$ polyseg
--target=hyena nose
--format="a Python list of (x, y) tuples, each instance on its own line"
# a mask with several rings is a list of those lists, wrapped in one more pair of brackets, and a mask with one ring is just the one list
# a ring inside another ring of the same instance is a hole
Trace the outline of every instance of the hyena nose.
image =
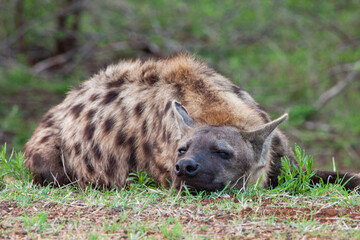
[(199, 172), (200, 166), (194, 160), (184, 159), (183, 160), (179, 160), (176, 164), (174, 169), (177, 176), (194, 176)]

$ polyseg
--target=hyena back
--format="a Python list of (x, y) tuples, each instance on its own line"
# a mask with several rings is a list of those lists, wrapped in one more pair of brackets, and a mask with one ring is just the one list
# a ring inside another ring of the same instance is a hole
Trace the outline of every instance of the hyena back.
[[(70, 92), (63, 102), (51, 109), (45, 115), (24, 148), (27, 159), (25, 164), (33, 174), (35, 182), (62, 185), (76, 182), (83, 186), (90, 184), (98, 186), (123, 187), (130, 172), (142, 170), (147, 172), (160, 183), (167, 186), (169, 178), (177, 187), (183, 182), (199, 189), (215, 190), (225, 186), (227, 182), (232, 182), (235, 187), (242, 187), (238, 183), (240, 178), (253, 182), (261, 179), (260, 185), (276, 184), (281, 167), (281, 157), (292, 155), (286, 137), (275, 127), (285, 119), (284, 117), (272, 122), (267, 113), (262, 110), (249, 94), (204, 64), (187, 55), (180, 55), (166, 60), (132, 61), (121, 62), (108, 68), (84, 82)], [(213, 150), (209, 150), (212, 155), (208, 156), (204, 148)]]

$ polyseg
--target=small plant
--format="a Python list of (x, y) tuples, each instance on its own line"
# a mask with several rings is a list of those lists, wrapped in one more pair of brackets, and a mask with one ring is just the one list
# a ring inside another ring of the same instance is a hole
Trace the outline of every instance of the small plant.
[(27, 215), (24, 213), (23, 221), (25, 226), (24, 229), (25, 230), (29, 232), (33, 231), (37, 232), (41, 232), (42, 231), (48, 227), (47, 219), (47, 215), (48, 216), (46, 212), (39, 212), (41, 213), (37, 213), (34, 217), (31, 217)]
[(293, 156), (297, 164), (295, 164), (287, 157), (281, 158), (282, 164), (281, 174), (278, 178), (279, 183), (285, 190), (291, 194), (302, 194), (308, 191), (310, 187), (310, 183), (311, 179), (317, 172), (312, 170), (313, 160), (312, 156), (307, 156), (304, 151), (297, 145), (295, 145), (295, 152)]
[[(167, 221), (167, 224), (163, 223), (164, 224), (160, 227), (160, 231), (163, 233), (165, 239), (178, 239), (182, 237), (183, 231), (181, 226), (179, 222), (174, 220), (173, 218), (169, 218)], [(174, 222), (174, 227), (171, 229), (169, 229), (169, 224), (171, 223)]]
[(24, 154), (20, 152), (16, 152), (13, 150), (8, 158), (6, 155), (6, 145), (4, 145), (0, 154), (0, 182), (3, 181), (5, 177), (12, 178), (16, 180), (27, 181), (29, 181), (30, 177), (30, 175), (29, 171), (24, 165), (25, 160), (24, 158)]
[(120, 230), (118, 229), (121, 229), (122, 225), (120, 221), (119, 222), (115, 221), (116, 222), (112, 222), (108, 223), (104, 222), (104, 232), (109, 233), (114, 233)]
[(99, 239), (99, 234), (97, 233), (93, 233), (89, 236), (89, 240), (95, 240)]
[(159, 185), (149, 174), (143, 171), (138, 171), (140, 172), (134, 172), (130, 173), (128, 179), (127, 177), (127, 182), (141, 186), (144, 186), (152, 188), (157, 188)]

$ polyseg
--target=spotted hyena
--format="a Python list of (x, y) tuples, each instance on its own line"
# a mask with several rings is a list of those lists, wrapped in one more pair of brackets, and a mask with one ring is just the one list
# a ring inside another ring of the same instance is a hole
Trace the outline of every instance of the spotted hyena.
[[(214, 190), (223, 188), (230, 183), (231, 187), (240, 188), (248, 183), (257, 182), (262, 186), (276, 185), (281, 166), (281, 158), (287, 156), (292, 160), (292, 154), (286, 137), (277, 129), (278, 125), (286, 119), (287, 115), (273, 121), (248, 93), (203, 63), (188, 55), (179, 55), (172, 58), (162, 60), (134, 61), (124, 61), (108, 67), (69, 92), (64, 101), (47, 112), (25, 146), (24, 151), (28, 159), (25, 164), (33, 174), (35, 182), (59, 185), (75, 183), (85, 186), (89, 184), (111, 187), (123, 187), (131, 171), (145, 170), (160, 183), (167, 186), (170, 179), (176, 188), (183, 183), (197, 189)], [(319, 172), (318, 177), (314, 177), (315, 183), (319, 177), (326, 180), (335, 173)], [(359, 184), (359, 180), (353, 180), (348, 187), (352, 188)]]

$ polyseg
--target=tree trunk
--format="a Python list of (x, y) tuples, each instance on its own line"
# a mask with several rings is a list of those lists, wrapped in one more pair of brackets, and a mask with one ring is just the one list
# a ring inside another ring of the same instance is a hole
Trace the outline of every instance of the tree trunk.
[[(56, 55), (62, 54), (67, 52), (72, 49), (76, 48), (78, 42), (77, 35), (78, 37), (79, 26), (82, 8), (82, 1), (76, 0), (65, 0), (65, 4), (61, 7), (60, 12), (57, 18), (57, 32), (60, 34), (56, 38)], [(72, 18), (74, 21), (70, 22)]]

